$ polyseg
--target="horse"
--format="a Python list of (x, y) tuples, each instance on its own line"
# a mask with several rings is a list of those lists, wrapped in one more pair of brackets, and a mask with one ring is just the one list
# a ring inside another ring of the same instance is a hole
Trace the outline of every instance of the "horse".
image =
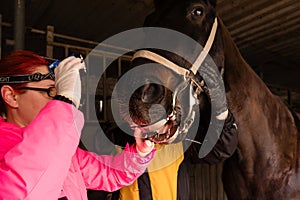
[[(216, 0), (154, 0), (155, 10), (145, 18), (145, 27), (161, 27), (177, 31), (190, 37), (202, 46), (206, 45), (210, 37), (211, 31), (217, 22), (215, 36), (207, 53), (213, 60), (223, 78), (228, 107), (235, 117), (239, 132), (238, 139), (238, 147), (232, 156), (224, 162), (222, 177), (224, 188), (228, 199), (300, 199), (300, 124), (297, 116), (281, 98), (273, 94), (266, 85), (247, 63), (242, 56), (221, 19), (216, 14)], [(174, 99), (172, 92), (159, 85), (149, 84), (137, 89), (136, 93), (130, 99), (132, 109), (129, 115), (139, 125), (144, 125), (161, 117), (165, 110), (169, 110)], [(154, 49), (149, 50), (185, 69), (190, 69), (193, 64), (186, 61), (173, 53)], [(169, 70), (151, 69), (139, 73), (151, 74), (165, 84), (174, 84), (174, 73)], [(146, 116), (141, 113), (152, 108), (139, 105), (141, 101), (149, 103), (154, 102), (160, 102), (164, 109), (156, 108), (157, 116)], [(156, 142), (167, 142), (174, 134), (173, 128), (174, 124), (169, 124), (170, 133), (160, 137), (151, 135)], [(197, 95), (201, 109), (209, 110), (209, 95)], [(135, 65), (150, 62), (156, 62), (157, 60), (141, 56), (135, 60)], [(201, 77), (196, 73), (199, 82), (201, 83)], [(150, 131), (156, 127), (147, 127)], [(180, 139), (184, 138), (179, 135), (175, 135)], [(206, 113), (200, 116), (210, 116)], [(179, 43), (176, 48), (181, 48)], [(192, 123), (202, 123), (198, 121)]]

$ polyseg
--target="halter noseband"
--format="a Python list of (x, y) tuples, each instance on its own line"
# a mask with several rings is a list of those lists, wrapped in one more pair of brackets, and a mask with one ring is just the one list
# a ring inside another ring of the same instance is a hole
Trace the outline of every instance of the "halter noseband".
[(138, 128), (144, 132), (154, 132), (165, 125), (170, 119), (175, 117), (175, 102), (178, 94), (185, 90), (188, 85), (195, 85), (197, 89), (194, 93), (191, 86), (189, 94), (190, 100), (189, 111), (185, 120), (184, 121), (183, 126), (180, 127), (180, 132), (187, 133), (194, 120), (195, 114), (194, 106), (198, 104), (197, 97), (203, 90), (204, 82), (199, 83), (195, 78), (196, 73), (202, 64), (209, 52), (213, 43), (216, 34), (218, 23), (216, 17), (209, 36), (209, 37), (203, 49), (195, 61), (192, 65), (191, 69), (186, 69), (180, 66), (160, 55), (150, 51), (146, 50), (139, 50), (133, 55), (132, 60), (139, 58), (145, 58), (153, 61), (157, 63), (161, 64), (179, 75), (183, 76), (184, 81), (178, 86), (174, 92), (173, 97), (173, 110), (171, 114), (164, 119), (162, 119), (154, 123), (147, 126), (138, 126), (134, 128)]

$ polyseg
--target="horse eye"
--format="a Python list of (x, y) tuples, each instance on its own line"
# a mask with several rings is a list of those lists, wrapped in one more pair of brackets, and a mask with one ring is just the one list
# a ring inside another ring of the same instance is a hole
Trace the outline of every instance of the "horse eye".
[(193, 10), (192, 14), (195, 16), (202, 16), (203, 12), (203, 9), (201, 8), (197, 8)]

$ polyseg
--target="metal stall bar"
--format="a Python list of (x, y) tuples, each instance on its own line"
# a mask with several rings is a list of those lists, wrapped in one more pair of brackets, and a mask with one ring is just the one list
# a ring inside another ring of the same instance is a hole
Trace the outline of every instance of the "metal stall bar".
[(15, 0), (14, 20), (14, 33), (15, 47), (16, 51), (18, 49), (24, 49), (25, 37), (25, 0)]

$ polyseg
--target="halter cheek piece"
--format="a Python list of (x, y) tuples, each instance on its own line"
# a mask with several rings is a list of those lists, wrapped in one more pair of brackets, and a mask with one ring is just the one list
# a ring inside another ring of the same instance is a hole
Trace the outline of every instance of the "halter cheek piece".
[[(216, 17), (208, 39), (203, 49), (195, 61), (190, 69), (186, 69), (176, 64), (160, 55), (150, 51), (146, 50), (140, 50), (136, 52), (133, 56), (132, 60), (139, 58), (145, 58), (161, 64), (165, 67), (182, 76), (183, 76), (183, 82), (178, 85), (173, 94), (173, 107), (172, 112), (167, 117), (147, 126), (142, 126), (134, 127), (140, 129), (144, 133), (154, 132), (155, 133), (168, 122), (172, 118), (173, 120), (176, 116), (175, 105), (179, 95), (189, 86), (189, 110), (186, 118), (180, 126), (178, 130), (180, 134), (183, 133), (187, 133), (189, 129), (194, 121), (196, 111), (194, 110), (199, 103), (197, 98), (200, 93), (206, 90), (206, 86), (204, 85), (204, 81), (199, 82), (196, 77), (196, 74), (209, 52), (213, 43), (216, 33), (218, 23)], [(194, 92), (193, 87), (197, 89)]]

